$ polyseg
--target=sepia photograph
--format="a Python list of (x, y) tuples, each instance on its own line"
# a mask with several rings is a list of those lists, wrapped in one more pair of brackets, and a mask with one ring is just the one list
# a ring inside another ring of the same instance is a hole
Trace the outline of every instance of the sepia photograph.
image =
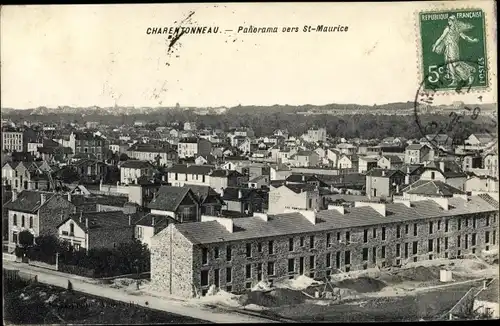
[(499, 320), (499, 168), (498, 163), (497, 2), (493, 0), (455, 1), (208, 3), (57, 5), (4, 5), (0, 7), (0, 60), (3, 319), (4, 325), (93, 324), (321, 323), (398, 322)]

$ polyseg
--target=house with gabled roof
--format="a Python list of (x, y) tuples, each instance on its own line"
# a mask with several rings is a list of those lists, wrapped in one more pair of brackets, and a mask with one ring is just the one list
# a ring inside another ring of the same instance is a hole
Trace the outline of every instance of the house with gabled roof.
[(377, 166), (378, 160), (379, 162), (379, 157), (375, 156), (359, 156), (358, 167), (358, 173), (364, 173), (368, 171)]
[(404, 163), (409, 164), (422, 164), (426, 161), (433, 160), (434, 158), (434, 149), (430, 145), (426, 144), (412, 144), (407, 146), (405, 150), (405, 154)]
[(221, 196), (224, 203), (222, 215), (225, 211), (236, 212), (243, 214), (247, 216), (255, 212), (263, 212), (267, 207), (267, 193), (259, 189), (248, 188), (234, 187), (228, 187), (223, 189)]
[(221, 213), (222, 207), (224, 203), (220, 194), (213, 189), (213, 188), (209, 186), (193, 185), (186, 184), (182, 187), (188, 188), (193, 192), (200, 206), (200, 214), (213, 215), (218, 215)]
[(168, 216), (180, 223), (198, 221), (200, 216), (200, 205), (193, 191), (188, 187), (161, 186), (158, 191), (154, 194), (154, 198), (152, 200), (147, 206), (150, 210), (150, 214), (157, 215)]
[(450, 198), (456, 196), (462, 196), (466, 199), (466, 194), (465, 192), (446, 183), (442, 181), (438, 180), (419, 180), (399, 190), (401, 191), (397, 195), (403, 199), (412, 201), (423, 200), (430, 198)]
[(455, 162), (447, 161), (433, 161), (426, 164), (423, 168), (422, 173), (420, 177), (421, 180), (439, 180), (451, 185), (463, 191), (465, 186), (465, 182), (467, 178), (467, 176)]
[(137, 218), (135, 215), (127, 214), (122, 211), (107, 211), (105, 212), (81, 212), (76, 214), (72, 214), (60, 222), (56, 227), (58, 238), (63, 241), (68, 243), (76, 250), (84, 249), (88, 250), (100, 248), (106, 248), (111, 249), (116, 247), (120, 244), (134, 241), (134, 223)]
[(395, 169), (386, 169), (374, 168), (366, 173), (366, 194), (370, 197), (390, 197), (394, 194), (399, 192), (400, 187), (404, 184), (405, 179), (405, 175), (402, 171)]
[(2, 205), (7, 212), (8, 218), (8, 231), (9, 235), (8, 240), (9, 251), (14, 249), (18, 243), (18, 234), (24, 230), (28, 230), (36, 237), (40, 235), (49, 235), (58, 233), (56, 228), (60, 221), (68, 216), (74, 211), (75, 205), (68, 201), (66, 197), (56, 193), (39, 191), (25, 190), (19, 193), (13, 190), (11, 199)]
[(128, 160), (120, 164), (119, 169), (120, 167), (120, 180), (121, 184), (138, 184), (138, 179), (142, 177), (152, 178), (155, 171), (154, 167), (151, 163), (147, 161), (132, 160)]
[(293, 155), (288, 159), (288, 163), (292, 166), (299, 167), (314, 167), (319, 165), (319, 156), (316, 152), (309, 150), (299, 150)]
[(359, 159), (358, 155), (353, 154), (353, 155), (342, 154), (339, 158), (337, 162), (337, 167), (338, 169), (347, 170), (357, 171), (359, 166)]
[(403, 166), (404, 161), (400, 156), (396, 155), (383, 155), (378, 159), (377, 164), (377, 166), (381, 168), (392, 169), (398, 169)]

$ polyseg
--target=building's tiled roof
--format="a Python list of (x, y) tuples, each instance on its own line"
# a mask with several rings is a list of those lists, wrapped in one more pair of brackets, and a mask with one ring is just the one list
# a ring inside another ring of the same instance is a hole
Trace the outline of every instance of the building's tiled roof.
[(359, 160), (362, 160), (368, 162), (378, 162), (379, 158), (377, 157), (371, 157), (361, 156), (360, 155)]
[(217, 170), (213, 170), (209, 175), (212, 177), (238, 177), (242, 176), (242, 174), (234, 170), (230, 170), (218, 169)]
[(394, 176), (396, 174), (400, 174), (404, 175), (404, 173), (398, 169), (385, 169), (377, 168), (373, 168), (367, 172), (366, 175), (367, 176), (378, 177), (385, 177), (389, 178)]
[(399, 170), (406, 174), (413, 175), (422, 173), (423, 165), (415, 165), (409, 164), (405, 164), (399, 168)]
[(424, 144), (412, 144), (408, 146), (407, 145), (406, 150), (419, 150), (427, 146)]
[(300, 193), (303, 192), (312, 191), (316, 190), (316, 186), (311, 184), (303, 183), (299, 183), (295, 184), (286, 184), (282, 186), (286, 187), (296, 193)]
[(17, 195), (17, 199), (14, 201), (10, 201), (4, 204), (5, 208), (10, 210), (26, 212), (36, 212), (41, 206), (41, 195), (45, 194), (46, 197), (44, 205), (53, 197), (57, 195), (52, 192), (33, 191), (29, 190), (24, 190)]
[(463, 198), (450, 198), (449, 202), (452, 207), (449, 211), (445, 211), (437, 203), (432, 200), (413, 202), (411, 208), (401, 203), (387, 204), (386, 209), (386, 216), (379, 215), (372, 207), (351, 207), (343, 214), (335, 210), (324, 210), (316, 213), (316, 225), (312, 223), (298, 212), (275, 215), (271, 215), (267, 222), (258, 217), (238, 218), (233, 220), (233, 229), (232, 233), (216, 221), (176, 224), (175, 228), (194, 244), (205, 244), (223, 242), (251, 240), (257, 238), (262, 238), (301, 234), (307, 233), (377, 225), (384, 223), (407, 222), (425, 219), (495, 211), (496, 209), (479, 197), (475, 196), (466, 202)]
[(419, 180), (405, 188), (400, 191), (410, 194), (416, 194), (426, 196), (444, 196), (446, 197), (453, 196), (453, 194), (465, 194), (463, 191), (441, 181), (437, 180)]
[(168, 216), (163, 215), (159, 215), (148, 213), (138, 220), (137, 220), (135, 224), (141, 226), (153, 227), (153, 219), (155, 228), (161, 230), (167, 226), (172, 223), (178, 222), (174, 219)]
[(209, 175), (214, 169), (215, 171), (215, 166), (211, 165), (189, 165), (179, 164), (173, 166), (167, 170), (167, 172), (172, 173), (192, 174), (205, 175)]
[(172, 149), (169, 144), (142, 144), (138, 143), (129, 147), (127, 151), (131, 152), (135, 152), (156, 153), (169, 153), (174, 152), (176, 151)]
[(491, 195), (485, 194), (479, 194), (478, 196), (487, 202), (492, 206), (496, 208), (497, 210), (499, 207), (499, 202), (490, 196)]
[(262, 180), (267, 180), (265, 179), (269, 177), (262, 175), (261, 175), (259, 176), (258, 176), (250, 180), (249, 179), (249, 183), (256, 183)]
[(184, 184), (183, 187), (186, 188), (191, 189), (191, 190), (201, 204), (203, 204), (205, 200), (209, 197), (213, 197), (220, 198), (220, 196), (214, 189), (209, 186), (198, 185), (194, 185)]
[(77, 132), (73, 134), (75, 135), (75, 140), (103, 140), (105, 139), (97, 135), (92, 134), (92, 133), (81, 132)]
[(134, 160), (130, 160), (123, 162), (120, 167), (122, 168), (141, 169), (151, 168), (153, 167), (152, 164), (146, 161)]
[[(127, 214), (120, 210), (120, 211), (87, 212), (83, 212), (74, 214), (69, 214), (71, 215), (57, 226), (58, 228), (65, 223), (71, 218), (80, 228), (86, 232), (93, 229), (107, 228), (111, 229), (119, 227), (129, 226), (129, 215), (131, 220), (130, 221), (133, 226), (138, 217), (137, 214)], [(86, 219), (88, 219), (88, 229), (86, 226)]]
[[(239, 201), (248, 199), (253, 193), (260, 195), (260, 193), (258, 190), (250, 188), (249, 188), (228, 187), (223, 190), (223, 194), (222, 199), (225, 201)], [(239, 191), (241, 191), (242, 197), (241, 199), (237, 197), (239, 197)]]
[(161, 186), (156, 194), (155, 198), (148, 204), (148, 208), (153, 209), (167, 211), (176, 211), (180, 204), (190, 191), (190, 189), (186, 187)]
[(198, 143), (198, 138), (194, 137), (187, 137), (179, 139), (179, 143)]
[(400, 156), (394, 155), (385, 155), (382, 157), (384, 157), (392, 163), (402, 163), (403, 161)]

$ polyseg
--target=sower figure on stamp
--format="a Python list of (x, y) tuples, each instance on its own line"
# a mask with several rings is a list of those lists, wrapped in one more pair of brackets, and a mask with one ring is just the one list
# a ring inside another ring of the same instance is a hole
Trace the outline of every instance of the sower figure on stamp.
[(432, 48), (433, 52), (440, 54), (444, 52), (444, 58), (448, 73), (448, 78), (452, 80), (450, 86), (457, 86), (459, 82), (463, 81), (470, 85), (473, 83), (474, 79), (473, 75), (476, 70), (473, 66), (460, 60), (459, 42), (461, 38), (470, 43), (474, 43), (478, 42), (478, 39), (469, 37), (463, 33), (473, 28), (473, 25), (457, 20), (455, 16), (450, 16), (448, 20), (448, 25), (444, 30), (442, 34), (434, 44)]

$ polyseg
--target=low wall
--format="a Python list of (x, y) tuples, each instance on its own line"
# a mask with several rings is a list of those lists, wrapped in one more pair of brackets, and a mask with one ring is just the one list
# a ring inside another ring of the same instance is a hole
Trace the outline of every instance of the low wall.
[(13, 254), (3, 253), (3, 259), (9, 261), (16, 261), (16, 256)]
[(39, 267), (53, 270), (57, 270), (56, 265), (53, 265), (37, 261), (29, 261), (28, 265)]

